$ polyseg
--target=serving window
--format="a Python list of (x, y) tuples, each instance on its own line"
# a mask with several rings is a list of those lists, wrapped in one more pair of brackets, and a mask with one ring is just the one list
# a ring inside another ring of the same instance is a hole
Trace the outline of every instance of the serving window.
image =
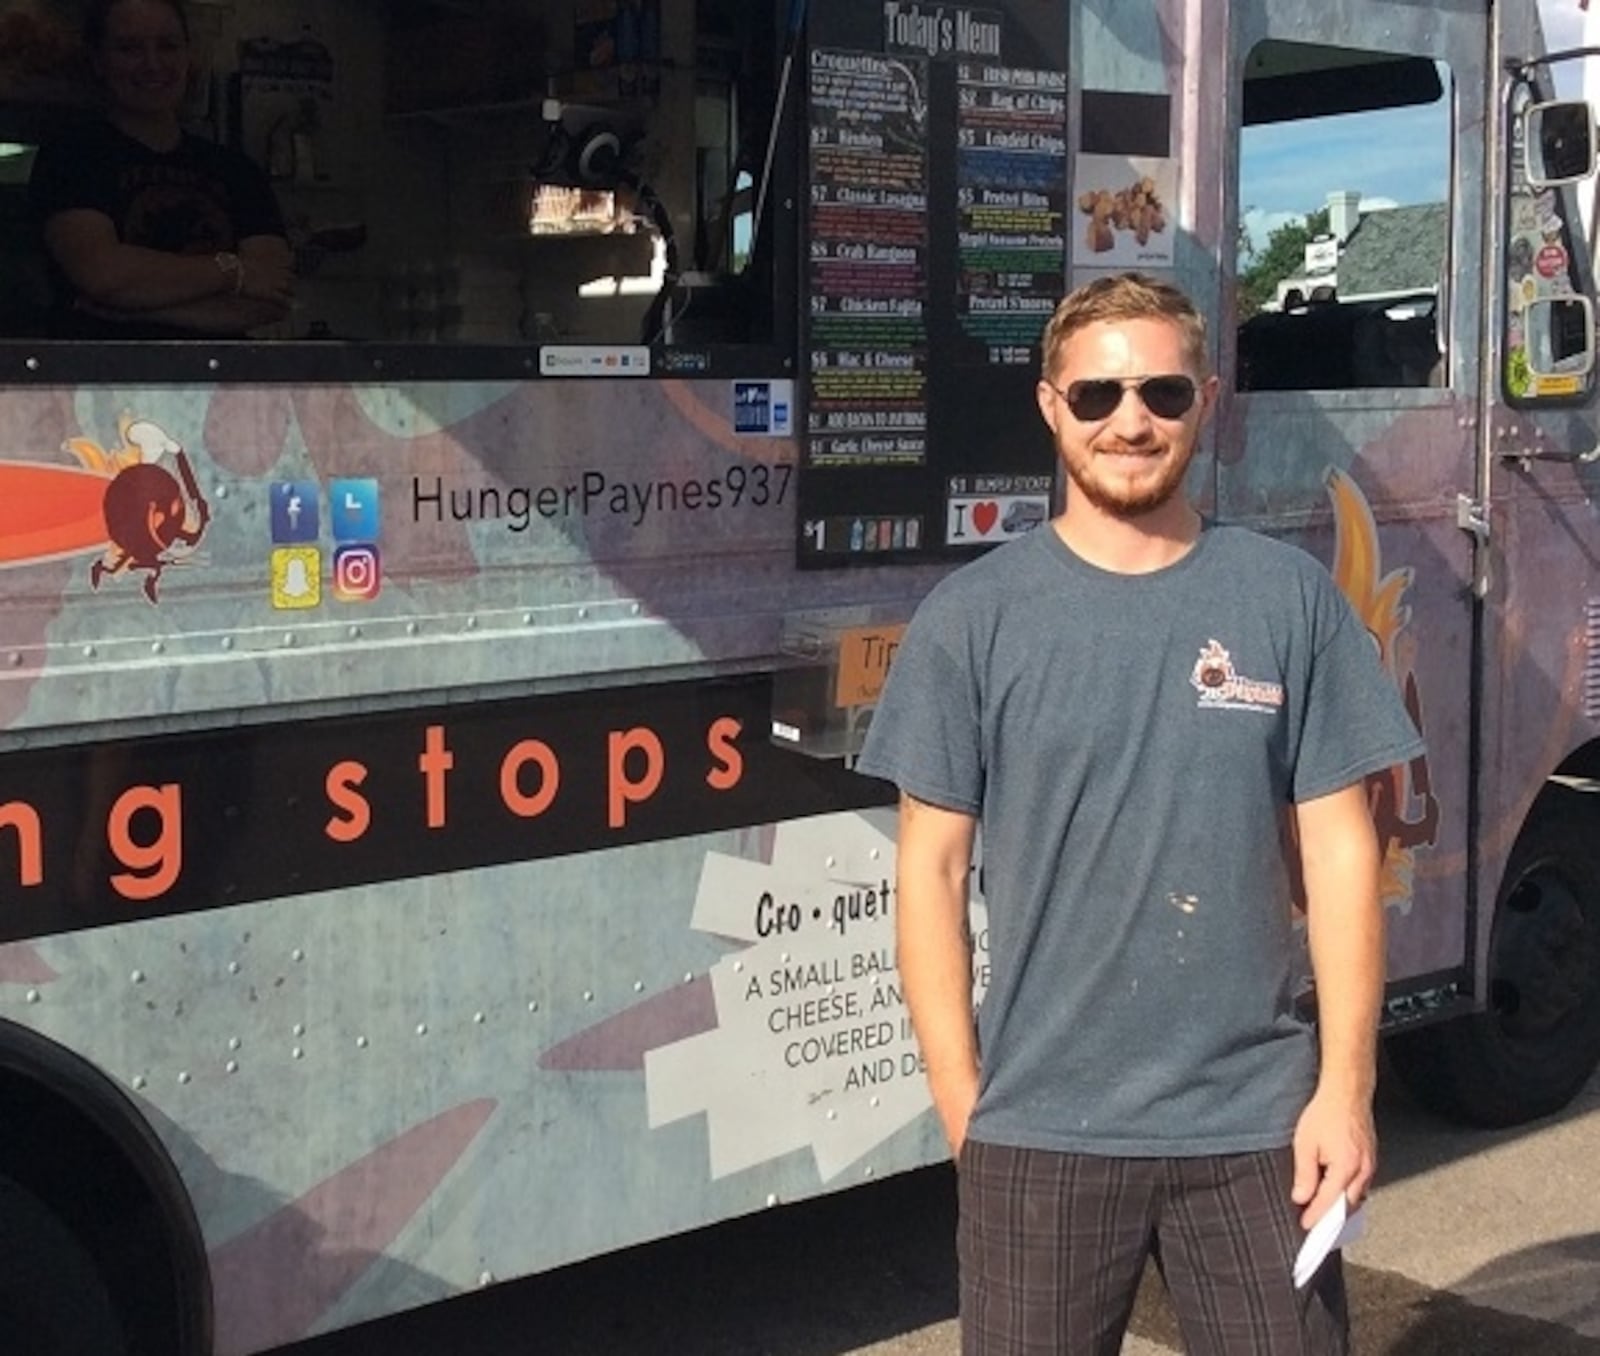
[(0, 350), (6, 379), (182, 379), (219, 371), (238, 379), (519, 375), (540, 370), (539, 350), (571, 344), (652, 350), (652, 371), (784, 370), (794, 351), (793, 116), (776, 118), (785, 32), (777, 0), (225, 0), (188, 6), (193, 72), (181, 113), (188, 131), (246, 157), (269, 182), (294, 262), (293, 297), (281, 317), (229, 338), (201, 333), (181, 344), (141, 342), (189, 335), (72, 332), (28, 185), (38, 148), (104, 118), (105, 82), (79, 41), (80, 5), (73, 0), (0, 0)]

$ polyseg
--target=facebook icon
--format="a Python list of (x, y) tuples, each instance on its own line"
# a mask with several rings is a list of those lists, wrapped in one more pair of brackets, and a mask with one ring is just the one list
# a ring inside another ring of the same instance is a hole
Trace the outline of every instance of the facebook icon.
[(319, 535), (319, 487), (316, 481), (284, 481), (274, 483), (271, 490), (271, 539), (274, 544), (289, 544), (315, 542)]

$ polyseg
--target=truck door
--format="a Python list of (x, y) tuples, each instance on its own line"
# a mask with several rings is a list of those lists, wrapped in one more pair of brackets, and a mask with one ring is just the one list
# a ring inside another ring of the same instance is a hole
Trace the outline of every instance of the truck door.
[(1329, 566), (1360, 616), (1429, 745), (1426, 757), (1373, 779), (1370, 788), (1383, 851), (1383, 892), (1390, 922), (1390, 1016), (1418, 1016), (1452, 1007), (1470, 992), (1475, 938), (1468, 898), (1472, 757), (1470, 711), (1478, 622), (1478, 545), (1460, 523), (1479, 492), (1478, 450), (1487, 20), (1483, 7), (1386, 2), (1328, 9), (1294, 0), (1247, 0), (1232, 7), (1230, 92), (1239, 138), (1235, 173), (1225, 176), (1241, 228), (1239, 258), (1230, 286), (1235, 321), (1220, 338), (1227, 398), (1217, 440), (1218, 517), (1293, 539)]

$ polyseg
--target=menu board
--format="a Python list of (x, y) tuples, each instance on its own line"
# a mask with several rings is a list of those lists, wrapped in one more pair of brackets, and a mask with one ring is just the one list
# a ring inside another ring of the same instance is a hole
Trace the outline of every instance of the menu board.
[(1065, 73), (961, 62), (957, 67), (958, 243), (960, 269), (957, 309), (963, 331), (985, 347), (989, 363), (1032, 364), (1038, 337), (1065, 288), (1067, 195), (1066, 78)]
[(1066, 285), (1070, 225), (1064, 11), (1054, 0), (1021, 0), (980, 8), (853, 0), (817, 0), (808, 23), (807, 80), (809, 142), (804, 221), (806, 272), (803, 456), (799, 485), (799, 562), (814, 567), (964, 556), (1029, 531), (1048, 517), (1053, 489), (1053, 448), (1034, 401), (1040, 336)]
[(924, 462), (927, 448), (926, 410), (928, 191), (925, 65), (847, 52), (815, 52), (811, 64), (808, 461), (818, 467)]

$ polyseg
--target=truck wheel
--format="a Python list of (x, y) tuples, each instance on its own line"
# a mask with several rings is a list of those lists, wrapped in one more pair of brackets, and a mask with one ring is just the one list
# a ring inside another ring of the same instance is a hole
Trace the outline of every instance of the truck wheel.
[(123, 1329), (92, 1254), (48, 1206), (8, 1178), (0, 1174), (0, 1332), (4, 1332), (6, 1349), (31, 1356), (125, 1356), (128, 1350)]
[(1389, 1039), (1388, 1052), (1393, 1067), (1418, 1102), (1442, 1115), (1484, 1127), (1507, 1127), (1556, 1112), (1579, 1092), (1600, 1062), (1600, 810), (1600, 798), (1564, 792), (1537, 805), (1513, 848), (1491, 926), (1487, 1010)]

